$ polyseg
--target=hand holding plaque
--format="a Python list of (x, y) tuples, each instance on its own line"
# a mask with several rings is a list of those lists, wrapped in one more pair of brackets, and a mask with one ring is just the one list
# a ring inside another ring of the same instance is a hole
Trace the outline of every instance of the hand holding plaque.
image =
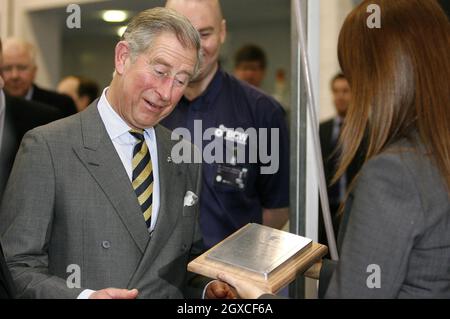
[(230, 274), (239, 279), (250, 281), (255, 285), (274, 293), (295, 279), (298, 273), (305, 271), (327, 253), (327, 247), (313, 242), (307, 238), (258, 224), (248, 224), (188, 264), (188, 270), (215, 279), (219, 273)]

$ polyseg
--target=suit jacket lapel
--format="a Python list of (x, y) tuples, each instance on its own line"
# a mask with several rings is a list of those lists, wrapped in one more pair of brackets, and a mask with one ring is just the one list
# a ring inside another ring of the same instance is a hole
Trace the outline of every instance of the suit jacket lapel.
[[(155, 226), (155, 230), (152, 237), (152, 242), (159, 243), (165, 242), (170, 236), (173, 231), (178, 218), (183, 211), (176, 211), (177, 200), (184, 197), (185, 180), (182, 176), (183, 174), (180, 165), (176, 164), (169, 160), (172, 148), (175, 142), (170, 140), (170, 135), (159, 126), (155, 126), (155, 131), (157, 139), (158, 151), (159, 180), (160, 192), (160, 207), (158, 215), (158, 219)], [(155, 245), (152, 255), (156, 255), (162, 245)], [(175, 180), (177, 184), (173, 184)]]
[(108, 135), (97, 109), (97, 100), (86, 109), (86, 111), (81, 113), (81, 127), (83, 139), (83, 145), (74, 149), (74, 150), (108, 198), (115, 210), (139, 248), (143, 254), (144, 253), (150, 237), (144, 221), (138, 201), (122, 163)]
[(182, 169), (182, 165), (175, 164), (170, 160), (171, 152), (173, 146), (178, 141), (171, 141), (170, 136), (167, 130), (162, 128), (158, 125), (155, 129), (158, 151), (159, 180), (160, 190), (160, 205), (158, 217), (152, 237), (146, 252), (139, 266), (134, 275), (130, 280), (128, 287), (137, 287), (140, 279), (144, 273), (148, 271), (149, 264), (151, 266), (166, 242), (167, 242), (176, 227), (177, 221), (182, 212), (183, 207), (179, 205), (183, 200), (186, 180)]

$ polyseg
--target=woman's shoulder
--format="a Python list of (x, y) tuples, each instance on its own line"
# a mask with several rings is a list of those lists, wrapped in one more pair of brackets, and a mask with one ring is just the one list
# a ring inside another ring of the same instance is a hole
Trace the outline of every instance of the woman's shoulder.
[(403, 139), (391, 145), (384, 151), (367, 162), (361, 171), (360, 178), (362, 183), (376, 183), (379, 187), (391, 189), (392, 191), (400, 192), (406, 198), (410, 198), (410, 200), (419, 200), (424, 211), (428, 211), (433, 210), (438, 206), (442, 208), (442, 206), (450, 207), (449, 195), (444, 178), (438, 168), (432, 155), (421, 142), (414, 142), (407, 139)]
[(420, 141), (404, 138), (390, 145), (382, 152), (368, 161), (364, 167), (366, 171), (380, 170), (388, 174), (392, 174), (396, 175), (403, 174), (411, 175), (411, 178), (418, 178), (422, 180), (426, 180), (430, 179), (434, 180), (440, 178), (440, 175), (432, 155)]

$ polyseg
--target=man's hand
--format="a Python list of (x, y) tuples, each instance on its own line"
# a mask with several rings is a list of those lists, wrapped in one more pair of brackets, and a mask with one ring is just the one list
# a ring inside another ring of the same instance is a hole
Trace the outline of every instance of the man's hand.
[(222, 273), (218, 275), (218, 279), (219, 279), (233, 286), (236, 290), (240, 298), (247, 299), (256, 299), (265, 294), (270, 294), (270, 291), (264, 290), (253, 284), (243, 280), (237, 278), (231, 275)]
[(237, 299), (238, 296), (235, 290), (225, 282), (214, 280), (207, 287), (206, 293), (205, 294), (205, 298), (208, 299)]
[(130, 290), (124, 289), (110, 288), (106, 288), (108, 289), (104, 289), (97, 291), (96, 291), (90, 295), (89, 299), (136, 299), (136, 298), (138, 294), (138, 290), (136, 289)]

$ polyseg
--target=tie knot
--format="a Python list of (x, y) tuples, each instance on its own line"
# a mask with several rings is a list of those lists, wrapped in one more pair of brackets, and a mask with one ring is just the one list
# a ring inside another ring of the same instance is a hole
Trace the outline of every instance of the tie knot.
[(128, 132), (140, 142), (143, 142), (144, 140), (144, 131), (142, 130), (131, 130)]

